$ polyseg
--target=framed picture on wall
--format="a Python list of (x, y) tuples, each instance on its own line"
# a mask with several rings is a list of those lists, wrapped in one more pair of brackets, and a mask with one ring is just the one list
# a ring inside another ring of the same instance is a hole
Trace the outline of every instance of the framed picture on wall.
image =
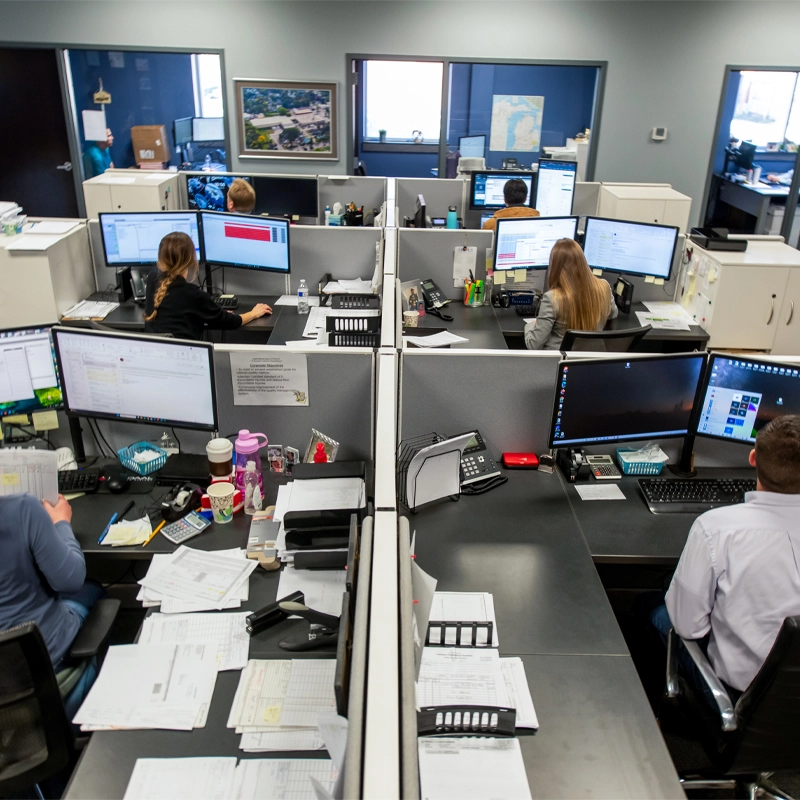
[(337, 123), (337, 83), (321, 82), (233, 79), (236, 96), (239, 157), (247, 158), (338, 160)]

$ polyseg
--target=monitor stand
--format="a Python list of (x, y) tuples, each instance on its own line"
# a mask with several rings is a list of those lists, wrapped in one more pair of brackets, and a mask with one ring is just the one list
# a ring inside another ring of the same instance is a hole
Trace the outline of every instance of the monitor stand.
[(693, 451), (695, 436), (688, 433), (684, 438), (683, 445), (678, 464), (674, 465), (668, 465), (668, 469), (675, 475), (682, 478), (692, 478), (697, 476), (697, 472), (694, 467), (693, 458)]

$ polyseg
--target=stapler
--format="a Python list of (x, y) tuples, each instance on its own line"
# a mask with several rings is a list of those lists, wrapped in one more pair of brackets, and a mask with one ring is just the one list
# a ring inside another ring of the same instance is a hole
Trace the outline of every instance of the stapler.
[(289, 614), (280, 607), (280, 603), (284, 601), (288, 602), (293, 601), (301, 603), (305, 602), (304, 593), (297, 591), (278, 601), (269, 604), (263, 608), (250, 614), (246, 619), (246, 629), (248, 634), (252, 636), (288, 618)]
[(340, 618), (308, 608), (304, 603), (295, 601), (282, 601), (277, 604), (281, 610), (288, 615), (297, 615), (307, 620), (310, 624), (310, 628), (307, 633), (293, 636), (278, 643), (281, 648), (291, 651), (305, 651), (337, 644), (339, 632)]

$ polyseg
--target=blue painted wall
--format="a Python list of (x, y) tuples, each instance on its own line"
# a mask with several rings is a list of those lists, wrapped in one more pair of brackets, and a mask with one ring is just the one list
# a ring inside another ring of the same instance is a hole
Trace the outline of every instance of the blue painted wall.
[(165, 125), (172, 158), (170, 164), (179, 165), (179, 159), (175, 154), (172, 125), (174, 119), (194, 116), (195, 112), (190, 54), (121, 51), (117, 52), (82, 50), (70, 50), (69, 55), (81, 138), (83, 134), (81, 119), (81, 110), (98, 110), (92, 99), (102, 77), (104, 89), (112, 95), (112, 103), (105, 106), (107, 123), (115, 137), (111, 150), (112, 160), (118, 169), (135, 166), (130, 130), (133, 125)]

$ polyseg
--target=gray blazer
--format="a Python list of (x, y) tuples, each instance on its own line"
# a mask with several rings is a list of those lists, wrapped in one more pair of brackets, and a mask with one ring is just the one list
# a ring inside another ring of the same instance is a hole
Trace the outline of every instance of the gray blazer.
[[(524, 331), (525, 344), (528, 350), (556, 350), (560, 349), (563, 338), (568, 328), (559, 320), (552, 291), (547, 291), (542, 298), (537, 318), (525, 326)], [(602, 331), (608, 319), (616, 318), (618, 314), (618, 309), (613, 299), (610, 285), (606, 284), (608, 288), (608, 312), (599, 322), (595, 330)]]

